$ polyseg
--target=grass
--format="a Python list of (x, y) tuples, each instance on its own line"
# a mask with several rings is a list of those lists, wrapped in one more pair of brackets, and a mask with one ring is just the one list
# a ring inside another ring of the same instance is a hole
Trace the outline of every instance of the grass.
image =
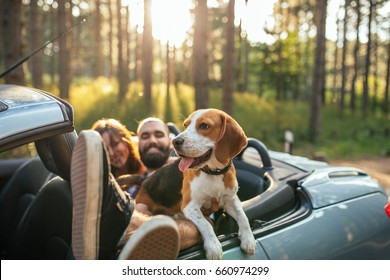
[[(306, 102), (280, 101), (269, 99), (261, 98), (255, 94), (247, 93), (240, 94), (236, 93), (234, 97), (234, 111), (233, 116), (242, 126), (248, 136), (257, 138), (263, 141), (269, 149), (278, 150), (283, 150), (284, 144), (284, 133), (287, 128), (294, 132), (294, 153), (305, 156), (312, 157), (318, 153), (323, 153), (330, 159), (353, 159), (389, 155), (390, 151), (389, 136), (390, 125), (389, 117), (379, 116), (372, 116), (365, 120), (359, 115), (345, 114), (344, 118), (340, 118), (336, 106), (328, 105), (324, 107), (322, 113), (320, 138), (316, 144), (309, 143), (307, 130), (309, 114), (309, 107)], [(117, 106), (116, 86), (110, 81), (101, 78), (88, 84), (75, 85), (73, 89), (70, 102), (75, 108), (75, 122), (77, 130), (89, 128), (96, 119), (103, 117), (111, 117), (119, 119), (131, 130), (135, 131), (138, 121), (150, 115), (145, 108), (143, 98), (142, 85), (138, 83), (132, 83), (126, 96), (126, 101)], [(153, 102), (154, 106), (151, 115), (173, 122), (182, 128), (181, 123), (195, 108), (193, 87), (179, 83), (178, 87), (171, 86), (169, 97), (166, 93), (166, 84), (153, 85)], [(221, 108), (222, 90), (210, 90), (210, 107)]]
[[(279, 101), (260, 97), (255, 94), (247, 93), (235, 93), (234, 101), (233, 117), (240, 123), (248, 136), (257, 138), (264, 142), (269, 149), (282, 151), (284, 146), (284, 133), (287, 128), (294, 132), (294, 154), (311, 157), (318, 153), (325, 154), (329, 160), (340, 159), (355, 159), (371, 157), (385, 156), (390, 154), (390, 126), (389, 117), (379, 115), (364, 119), (359, 115), (346, 114), (340, 119), (336, 105), (327, 105), (322, 109), (321, 134), (316, 144), (310, 143), (308, 139), (309, 106), (307, 102)], [(195, 108), (193, 87), (179, 83), (176, 89), (172, 84), (170, 88), (170, 95), (166, 95), (166, 84), (155, 84), (152, 89), (153, 93), (153, 107), (151, 115), (146, 109), (141, 83), (131, 83), (124, 102), (118, 105), (117, 96), (117, 85), (115, 81), (103, 78), (90, 81), (79, 81), (72, 84), (70, 97), (69, 101), (75, 109), (75, 126), (77, 131), (90, 128), (97, 119), (104, 118), (116, 118), (126, 125), (128, 129), (135, 131), (139, 121), (146, 117), (153, 116), (161, 118), (166, 121), (172, 121), (182, 129), (182, 122)], [(210, 90), (210, 107), (221, 108), (222, 90)]]

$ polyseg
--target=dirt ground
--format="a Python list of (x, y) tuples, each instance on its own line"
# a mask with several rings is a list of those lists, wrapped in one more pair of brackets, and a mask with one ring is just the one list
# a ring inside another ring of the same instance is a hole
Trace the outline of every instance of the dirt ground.
[(386, 190), (387, 193), (390, 197), (390, 157), (382, 158), (378, 158), (363, 160), (347, 161), (339, 160), (330, 162), (331, 164), (341, 166), (350, 166), (358, 168), (363, 170), (367, 172), (371, 176), (379, 181)]

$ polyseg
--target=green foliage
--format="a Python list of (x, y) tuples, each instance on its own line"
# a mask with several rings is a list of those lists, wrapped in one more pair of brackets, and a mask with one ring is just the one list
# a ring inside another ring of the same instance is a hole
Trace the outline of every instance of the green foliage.
[(250, 63), (249, 80), (250, 91), (259, 93), (263, 96), (266, 94), (273, 98), (275, 97), (280, 100), (294, 100), (307, 98), (306, 92), (311, 89), (310, 79), (312, 74), (310, 68), (314, 60), (313, 51), (313, 47), (299, 42), (298, 31), (288, 32), (286, 38), (277, 40), (273, 45), (261, 44), (252, 46), (249, 59)]
[[(249, 93), (243, 93), (235, 95), (233, 116), (242, 126), (248, 137), (254, 137), (263, 141), (269, 149), (281, 151), (284, 146), (284, 133), (287, 128), (295, 133), (294, 153), (310, 157), (319, 152), (325, 153), (329, 159), (352, 158), (386, 155), (390, 152), (388, 141), (390, 134), (389, 118), (380, 115), (364, 119), (359, 115), (348, 113), (341, 119), (336, 105), (327, 105), (322, 112), (320, 140), (315, 145), (310, 143), (307, 136), (309, 109), (308, 103), (301, 101), (279, 101), (262, 97)], [(75, 107), (75, 124), (77, 131), (90, 128), (94, 121), (100, 118), (116, 118), (123, 122), (130, 130), (135, 131), (137, 126), (137, 122), (151, 115), (161, 118), (166, 121), (172, 121), (182, 129), (182, 121), (195, 109), (194, 98), (194, 89), (190, 86), (179, 83), (177, 89), (171, 84), (169, 97), (166, 93), (166, 84), (153, 85), (153, 113), (148, 115), (143, 97), (141, 83), (131, 83), (125, 101), (118, 105), (117, 96), (117, 85), (112, 81), (104, 78), (100, 78), (92, 82), (84, 84), (80, 82), (73, 85), (70, 103)], [(210, 90), (210, 107), (221, 108), (222, 90)]]
[(4, 159), (21, 158), (25, 157), (28, 158), (36, 156), (37, 154), (35, 147), (36, 146), (32, 143), (27, 144), (14, 149), (0, 153), (0, 159)]
[[(311, 157), (318, 153), (323, 153), (330, 159), (353, 159), (365, 157), (390, 156), (390, 125), (389, 118), (380, 114), (374, 114), (369, 118), (364, 119), (358, 114), (347, 112), (340, 119), (338, 106), (334, 104), (329, 104), (322, 109), (321, 129), (319, 141), (315, 144), (310, 143), (307, 136), (309, 105), (303, 101), (278, 101), (274, 99), (249, 93), (237, 93), (234, 97), (234, 111), (233, 116), (242, 126), (248, 137), (254, 137), (262, 140), (269, 149), (283, 151), (284, 147), (284, 133), (287, 128), (294, 132), (294, 154)], [(95, 121), (101, 118), (116, 118), (125, 124), (130, 130), (135, 131), (139, 120), (149, 116), (155, 116), (167, 121), (174, 122), (182, 130), (182, 122), (195, 108), (193, 87), (179, 83), (177, 89), (171, 84), (169, 97), (166, 93), (166, 84), (153, 85), (153, 113), (149, 114), (144, 103), (142, 84), (137, 82), (131, 83), (124, 102), (118, 104), (117, 92), (118, 87), (115, 81), (104, 78), (94, 80), (77, 80), (72, 85), (69, 103), (74, 107), (75, 115), (75, 127), (78, 132), (84, 129), (89, 129)], [(11, 152), (1, 154), (1, 158), (7, 158), (36, 155), (32, 145), (27, 145)], [(210, 90), (210, 107), (221, 109), (222, 89)], [(56, 93), (56, 89), (49, 91)]]
[(87, 84), (79, 83), (73, 84), (70, 100), (71, 105), (75, 108), (75, 126), (77, 131), (90, 128), (95, 121), (101, 118), (116, 118), (126, 125), (128, 129), (135, 131), (139, 121), (151, 115), (167, 121), (171, 121), (177, 124), (181, 124), (182, 120), (194, 109), (193, 88), (183, 84), (179, 84), (177, 89), (171, 85), (171, 94), (167, 97), (165, 84), (153, 85), (152, 91), (153, 93), (153, 105), (152, 114), (149, 114), (144, 101), (142, 84), (137, 82), (131, 83), (124, 101), (118, 105), (118, 94), (117, 96), (118, 87), (115, 81), (104, 78), (100, 78)]
[(339, 116), (338, 108), (326, 108), (322, 120), (322, 127), (321, 140), (318, 146), (331, 158), (354, 158), (387, 155), (389, 150), (389, 146), (390, 128), (389, 117), (378, 115), (367, 118), (362, 118), (362, 116), (358, 114), (346, 113), (342, 119)]

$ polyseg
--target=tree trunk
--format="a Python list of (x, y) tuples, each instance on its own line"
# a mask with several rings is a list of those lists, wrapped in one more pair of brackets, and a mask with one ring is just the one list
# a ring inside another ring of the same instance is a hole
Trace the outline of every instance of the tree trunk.
[[(333, 71), (333, 85), (332, 96), (331, 98), (332, 102), (336, 102), (337, 101), (338, 85), (339, 68), (338, 64), (339, 58), (339, 49), (338, 44), (340, 33), (340, 22), (339, 13), (338, 11), (337, 16), (337, 24), (336, 22), (337, 27), (336, 36), (334, 55), (335, 59), (334, 62)], [(340, 3), (339, 12), (340, 10), (342, 4)]]
[(132, 38), (131, 38), (130, 19), (130, 9), (129, 4), (126, 6), (125, 25), (124, 29), (125, 39), (126, 61), (124, 72), (126, 80), (126, 87), (128, 90), (128, 85), (131, 81), (130, 74), (131, 52), (130, 43)]
[(142, 51), (143, 49), (142, 58), (142, 69), (143, 79), (144, 95), (147, 108), (150, 112), (152, 109), (152, 84), (153, 62), (153, 41), (152, 32), (151, 9), (151, 0), (144, 0), (144, 23), (143, 42)]
[[(55, 84), (56, 74), (56, 60), (57, 62), (59, 56), (55, 55), (54, 44), (51, 44), (51, 55), (49, 61), (50, 84)], [(49, 22), (52, 27), (50, 31), (49, 32), (49, 36), (54, 38), (54, 34), (58, 33), (57, 28), (58, 30), (58, 23), (56, 26), (57, 20), (57, 15), (53, 7), (54, 6), (50, 6), (50, 14), (49, 12), (50, 17)]]
[(135, 31), (136, 29), (135, 36), (134, 34), (136, 43), (134, 51), (135, 52), (134, 57), (135, 62), (134, 75), (134, 80), (137, 81), (141, 79), (142, 75), (141, 71), (140, 71), (142, 68), (141, 55), (142, 41), (141, 43), (142, 38), (138, 32), (138, 26), (137, 24)]
[[(21, 11), (22, 5), (22, 0), (1, 0), (1, 25), (3, 38), (2, 38), (1, 42), (4, 54), (4, 65), (6, 70), (9, 67), (14, 64), (23, 57), (22, 32), (22, 15)], [(25, 79), (22, 64), (15, 69), (4, 77), (5, 83), (12, 84), (25, 85)]]
[(243, 42), (243, 36), (241, 36), (242, 32), (242, 19), (240, 19), (240, 22), (236, 32), (237, 32), (238, 44), (237, 57), (235, 78), (236, 82), (237, 91), (241, 93), (242, 91), (243, 93), (242, 87), (243, 89), (242, 72), (242, 62)]
[[(170, 93), (171, 71), (170, 55), (170, 51), (169, 42), (167, 42), (166, 49), (166, 88), (167, 100), (170, 100)], [(166, 105), (169, 106), (169, 103)]]
[(367, 111), (369, 103), (369, 97), (368, 93), (369, 87), (368, 82), (370, 70), (371, 48), (371, 31), (372, 17), (374, 5), (372, 1), (374, 0), (369, 0), (369, 5), (368, 26), (368, 35), (367, 48), (365, 60), (364, 76), (363, 81), (363, 94), (362, 107), (362, 111), (363, 117), (367, 117)]
[(277, 70), (276, 76), (274, 80), (275, 84), (276, 93), (276, 97), (277, 101), (282, 99), (283, 91), (283, 81), (284, 77), (283, 72), (283, 40), (281, 39), (281, 35), (284, 29), (284, 24), (286, 21), (284, 15), (284, 13), (282, 7), (282, 2), (277, 2), (275, 6), (276, 14), (279, 15), (277, 20), (275, 24), (276, 26), (276, 33), (278, 38), (274, 45), (275, 45), (275, 51), (277, 58), (276, 66)]
[(340, 93), (340, 116), (343, 116), (345, 104), (346, 87), (347, 79), (347, 65), (346, 67), (347, 61), (347, 47), (348, 49), (347, 42), (348, 42), (347, 37), (347, 30), (349, 18), (348, 13), (348, 9), (350, 5), (350, 0), (346, 0), (344, 7), (345, 13), (344, 12), (343, 31), (343, 42), (341, 68), (341, 73), (342, 79)]
[[(315, 68), (312, 64), (307, 56), (306, 56), (303, 63), (304, 67), (304, 74), (305, 78), (303, 87), (304, 89), (305, 94), (305, 98), (309, 99), (309, 96), (311, 96), (312, 91), (313, 77), (312, 72)], [(312, 52), (311, 46), (312, 42), (310, 38), (309, 32), (309, 28), (306, 32), (307, 43), (305, 43), (304, 49), (304, 53), (308, 54)]]
[(96, 15), (95, 30), (95, 45), (96, 55), (95, 59), (96, 59), (95, 71), (95, 75), (96, 77), (103, 76), (103, 56), (102, 39), (101, 33), (102, 23), (102, 17), (100, 9), (101, 1), (102, 0), (96, 0), (95, 2), (96, 8), (95, 17)]
[[(378, 68), (379, 68), (378, 61), (378, 51), (379, 53), (378, 44), (378, 36), (376, 33), (373, 39), (373, 61), (372, 63), (373, 67), (373, 71), (372, 75), (373, 79), (373, 90), (372, 108), (371, 108), (374, 113), (376, 111), (378, 103), (378, 97), (379, 93), (378, 91), (379, 87)], [(375, 20), (375, 15), (374, 18)]]
[(325, 87), (325, 55), (326, 41), (325, 36), (326, 22), (327, 0), (322, 1), (317, 1), (316, 4), (317, 9), (316, 14), (317, 18), (316, 22), (317, 28), (316, 47), (315, 56), (315, 63), (313, 79), (313, 90), (311, 100), (310, 114), (309, 127), (309, 137), (312, 142), (314, 142), (318, 139), (320, 132), (320, 123), (322, 95)]
[(243, 91), (246, 92), (248, 91), (249, 70), (249, 63), (250, 47), (247, 34), (246, 34), (244, 42), (245, 42), (244, 55), (244, 76), (243, 87)]
[[(390, 84), (389, 86), (390, 80), (390, 40), (388, 41), (387, 50), (387, 63), (386, 67), (385, 86), (384, 92), (383, 107), (383, 112), (387, 115), (389, 112), (389, 105), (390, 107), (389, 100), (389, 94)], [(390, 29), (388, 29), (389, 33), (388, 35), (390, 36)]]
[(113, 32), (114, 26), (113, 19), (112, 4), (111, 0), (109, 0), (107, 1), (109, 16), (109, 32), (108, 36), (109, 44), (109, 63), (108, 61), (109, 67), (109, 71), (108, 76), (111, 77), (115, 75), (115, 73), (113, 63)]
[(117, 0), (116, 2), (116, 6), (117, 30), (117, 53), (118, 51), (117, 58), (117, 78), (119, 86), (118, 99), (119, 103), (120, 102), (122, 101), (123, 89), (123, 78), (122, 80), (123, 74), (123, 61), (122, 32), (122, 26), (121, 5), (122, 0)]
[(191, 82), (191, 57), (187, 54), (190, 52), (188, 47), (187, 42), (184, 42), (182, 46), (182, 53), (181, 60), (182, 62), (179, 71), (178, 70), (177, 80), (187, 84), (190, 84)]
[(225, 56), (224, 58), (225, 62), (224, 73), (223, 92), (223, 96), (222, 109), (231, 116), (233, 113), (233, 104), (234, 82), (234, 75), (235, 71), (234, 58), (234, 33), (235, 35), (234, 28), (235, 30), (234, 23), (234, 12), (235, 0), (230, 0), (228, 4), (228, 11), (227, 13), (228, 17), (226, 25), (226, 35)]
[(123, 45), (124, 40), (123, 23), (123, 16), (121, 11), (122, 9), (122, 2), (121, 0), (117, 0), (117, 27), (118, 33), (117, 37), (118, 41), (118, 49), (117, 74), (119, 85), (118, 101), (120, 103), (124, 101), (125, 97), (128, 87), (125, 68), (126, 66), (126, 56), (127, 50)]
[[(70, 66), (70, 36), (62, 36), (59, 40), (59, 49), (60, 47), (59, 56), (59, 71), (58, 69), (59, 77), (59, 81), (60, 97), (64, 99), (69, 99), (70, 74), (71, 69)], [(67, 11), (66, 4), (69, 0), (58, 0), (58, 28), (60, 34), (64, 33), (69, 27), (67, 16)]]
[(356, 25), (356, 35), (357, 35), (355, 43), (353, 55), (354, 59), (354, 68), (351, 86), (350, 107), (351, 111), (355, 112), (356, 106), (356, 81), (358, 77), (359, 65), (359, 59), (360, 39), (359, 33), (361, 20), (360, 4), (360, 0), (356, 0), (356, 10), (357, 14)]
[[(42, 34), (41, 28), (42, 24), (41, 15), (38, 8), (38, 3), (37, 5), (38, 0), (30, 0), (30, 25), (31, 33), (30, 31), (31, 52), (32, 52), (40, 48), (42, 44), (41, 42)], [(34, 87), (38, 88), (42, 88), (43, 63), (43, 58), (42, 54), (40, 55), (36, 55), (32, 57), (30, 62), (31, 64), (31, 68), (32, 82)]]
[(207, 48), (208, 36), (208, 15), (207, 0), (196, 0), (195, 15), (194, 30), (193, 53), (192, 60), (193, 58), (193, 71), (192, 69), (193, 77), (193, 82), (195, 90), (195, 103), (196, 109), (206, 108), (209, 107), (208, 79), (208, 52)]
[[(249, 70), (249, 63), (250, 47), (248, 39), (248, 35), (246, 31), (245, 37), (245, 41), (244, 39), (245, 44), (244, 51), (244, 76), (243, 87), (243, 91), (246, 92), (248, 91)], [(249, 8), (248, 7), (248, 0), (245, 0), (245, 9)]]
[(173, 82), (175, 90), (176, 94), (178, 93), (178, 87), (177, 70), (177, 66), (176, 51), (176, 47), (177, 46), (173, 45), (172, 53), (170, 61), (171, 61), (171, 68), (170, 73), (171, 79), (170, 79), (172, 84)]
[(331, 101), (334, 102), (337, 100), (338, 84), (338, 63), (338, 44), (337, 39), (334, 44), (335, 46), (334, 54), (335, 60), (334, 58), (333, 75), (333, 87)]

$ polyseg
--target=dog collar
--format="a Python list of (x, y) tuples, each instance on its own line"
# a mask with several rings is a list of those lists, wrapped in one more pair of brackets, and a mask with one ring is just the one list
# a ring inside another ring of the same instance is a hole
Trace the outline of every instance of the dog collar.
[(204, 167), (200, 169), (202, 171), (210, 175), (220, 175), (224, 174), (231, 168), (232, 162), (231, 160), (230, 160), (227, 166), (226, 166), (222, 169), (210, 169), (207, 165)]

